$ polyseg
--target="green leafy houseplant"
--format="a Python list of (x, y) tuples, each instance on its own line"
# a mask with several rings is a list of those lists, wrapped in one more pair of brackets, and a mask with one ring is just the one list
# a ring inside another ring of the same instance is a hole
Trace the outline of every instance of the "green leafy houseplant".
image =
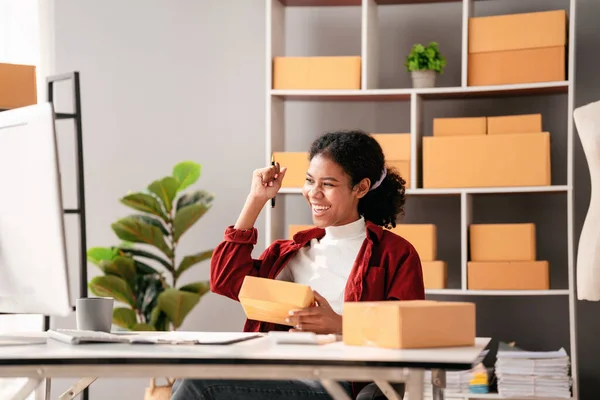
[(438, 43), (432, 41), (428, 46), (424, 46), (421, 44), (414, 44), (407, 58), (405, 64), (406, 67), (409, 72), (428, 70), (434, 71), (438, 73), (442, 73), (446, 65), (446, 59), (440, 52)]
[(431, 87), (435, 85), (435, 78), (437, 73), (442, 73), (447, 63), (445, 58), (440, 52), (438, 43), (434, 42), (430, 42), (426, 47), (421, 44), (415, 44), (406, 59), (405, 66), (408, 72), (412, 73), (414, 87)]
[[(181, 326), (185, 318), (199, 302), (202, 296), (209, 291), (209, 282), (203, 281), (186, 284), (178, 287), (178, 281), (184, 273), (194, 266), (211, 258), (213, 250), (206, 250), (178, 259), (177, 248), (183, 235), (211, 208), (214, 195), (203, 190), (197, 190), (186, 193), (182, 191), (199, 180), (201, 167), (197, 163), (187, 161), (176, 164), (171, 175), (154, 181), (143, 191), (128, 194), (120, 199), (121, 203), (138, 212), (120, 219), (111, 225), (113, 231), (123, 242), (118, 246), (90, 248), (87, 253), (88, 260), (102, 270), (104, 274), (93, 278), (89, 283), (89, 289), (96, 296), (111, 297), (124, 306), (113, 309), (113, 323), (127, 330), (175, 330)], [(146, 250), (136, 245), (149, 246)]]

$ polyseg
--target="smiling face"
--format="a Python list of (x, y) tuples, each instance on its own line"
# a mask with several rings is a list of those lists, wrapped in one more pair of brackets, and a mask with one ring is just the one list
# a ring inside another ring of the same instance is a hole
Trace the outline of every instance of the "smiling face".
[(358, 220), (358, 202), (368, 191), (370, 184), (369, 179), (364, 179), (353, 187), (350, 176), (346, 174), (342, 167), (323, 155), (318, 153), (310, 162), (306, 179), (302, 191), (311, 208), (313, 222), (316, 226), (321, 228), (344, 225)]

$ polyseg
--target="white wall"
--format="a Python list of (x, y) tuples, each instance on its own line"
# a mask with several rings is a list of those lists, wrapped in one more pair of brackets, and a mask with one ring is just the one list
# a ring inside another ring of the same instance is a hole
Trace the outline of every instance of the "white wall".
[[(214, 192), (216, 196), (213, 208), (185, 236), (179, 248), (182, 255), (217, 246), (227, 225), (234, 223), (249, 188), (251, 172), (264, 161), (264, 28), (265, 14), (262, 1), (214, 0), (168, 2), (156, 0), (101, 1), (55, 0), (54, 9), (56, 73), (80, 71), (81, 82), (88, 233), (88, 247), (118, 244), (109, 224), (131, 212), (117, 200), (129, 191), (142, 189), (154, 179), (170, 173), (174, 163), (189, 159), (202, 164), (203, 172), (197, 186)], [(209, 330), (241, 330), (244, 319), (239, 304), (209, 293), (187, 318), (182, 329)], [(70, 121), (59, 121), (58, 130), (66, 208), (74, 205), (76, 197), (73, 131)], [(90, 390), (91, 399), (110, 398), (116, 400), (142, 397), (147, 380), (98, 380)], [(78, 260), (76, 217), (68, 217), (69, 257), (74, 278)], [(208, 278), (208, 262), (187, 273), (183, 279), (193, 281)], [(52, 391), (54, 397), (66, 388), (67, 380), (53, 381)], [(58, 107), (69, 108), (67, 88), (59, 93)], [(54, 326), (74, 327), (74, 318), (54, 321)], [(89, 278), (99, 273), (95, 266), (89, 265)]]

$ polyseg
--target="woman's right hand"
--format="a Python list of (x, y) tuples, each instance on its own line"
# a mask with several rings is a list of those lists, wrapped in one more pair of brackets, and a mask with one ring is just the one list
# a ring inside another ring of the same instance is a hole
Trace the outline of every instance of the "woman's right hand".
[(281, 168), (279, 163), (274, 164), (276, 165), (258, 169), (253, 172), (253, 176), (251, 186), (250, 196), (255, 199), (266, 202), (274, 197), (280, 189), (287, 169), (286, 167)]

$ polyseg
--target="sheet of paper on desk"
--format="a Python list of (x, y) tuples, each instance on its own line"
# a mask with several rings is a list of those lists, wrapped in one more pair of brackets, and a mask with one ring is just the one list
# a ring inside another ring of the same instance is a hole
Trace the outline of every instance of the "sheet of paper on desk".
[(144, 344), (176, 344), (199, 345), (223, 345), (232, 344), (256, 338), (264, 336), (262, 334), (243, 332), (184, 332), (176, 331), (174, 332), (168, 332), (163, 334), (139, 335), (134, 336), (130, 338), (131, 343)]

